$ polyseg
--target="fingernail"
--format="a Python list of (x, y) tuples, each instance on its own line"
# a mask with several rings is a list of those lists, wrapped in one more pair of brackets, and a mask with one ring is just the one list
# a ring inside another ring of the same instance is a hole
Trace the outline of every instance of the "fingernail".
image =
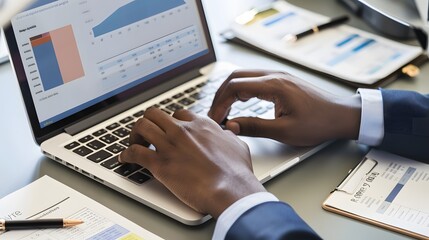
[(123, 163), (123, 161), (121, 159), (121, 155), (118, 155), (118, 161), (119, 163)]
[(235, 134), (239, 134), (240, 132), (240, 126), (237, 122), (229, 121), (226, 124), (227, 129), (228, 129), (234, 133)]

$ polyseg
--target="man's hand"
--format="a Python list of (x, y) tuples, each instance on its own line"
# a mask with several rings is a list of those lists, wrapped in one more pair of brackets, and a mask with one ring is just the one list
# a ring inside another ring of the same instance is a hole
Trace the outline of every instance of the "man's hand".
[(225, 126), (236, 134), (258, 137), (265, 137), (296, 146), (306, 146), (315, 145), (332, 139), (357, 139), (359, 135), (361, 107), (360, 97), (356, 95), (349, 97), (339, 97), (316, 87), (298, 78), (286, 73), (249, 70), (239, 70), (230, 75), (217, 92), (211, 109), (208, 115), (220, 124), (228, 114), (232, 104), (236, 101), (245, 101), (254, 97), (275, 103), (275, 117), (272, 121), (253, 117), (241, 117), (229, 120)]
[[(120, 154), (120, 162), (137, 163), (145, 167), (163, 184), (182, 201), (199, 212), (211, 214), (215, 219), (230, 205), (241, 198), (256, 192), (266, 191), (262, 185), (253, 174), (249, 150), (247, 145), (231, 132), (223, 129), (211, 119), (198, 116), (186, 110), (178, 111), (172, 117), (157, 108), (151, 108), (146, 111), (144, 118), (137, 121), (130, 135), (131, 146)], [(153, 144), (156, 150), (148, 149), (148, 143)]]

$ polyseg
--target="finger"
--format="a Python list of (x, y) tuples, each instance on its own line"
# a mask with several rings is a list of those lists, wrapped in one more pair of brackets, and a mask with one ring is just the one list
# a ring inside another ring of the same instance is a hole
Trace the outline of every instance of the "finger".
[(154, 123), (145, 117), (138, 120), (135, 124), (130, 134), (130, 145), (137, 144), (142, 145), (148, 148), (151, 143), (158, 149), (162, 149), (167, 143), (165, 140), (165, 132)]
[(269, 101), (273, 101), (273, 97), (274, 93), (278, 90), (273, 84), (268, 84), (267, 81), (272, 77), (266, 76), (261, 77), (234, 79), (228, 82), (223, 89), (218, 91), (215, 96), (214, 100), (208, 115), (217, 122), (220, 123), (226, 116), (231, 106), (235, 101), (239, 100), (246, 101), (253, 97)]
[(258, 77), (264, 76), (269, 74), (273, 72), (269, 71), (261, 70), (252, 70), (246, 69), (248, 70), (237, 70), (235, 71), (231, 74), (228, 77), (219, 88), (219, 90), (222, 90), (229, 81), (233, 79), (243, 78), (247, 78)]
[(118, 157), (119, 162), (124, 163), (135, 163), (140, 165), (146, 168), (153, 173), (152, 171), (156, 171), (161, 161), (159, 161), (158, 156), (156, 152), (150, 149), (140, 145), (135, 144), (130, 146), (130, 147), (123, 151), (121, 153)]
[(175, 124), (175, 120), (174, 118), (163, 111), (157, 108), (151, 108), (147, 109), (145, 113), (144, 118), (146, 118), (152, 122), (161, 129), (165, 132), (166, 132), (177, 124)]
[(190, 111), (186, 110), (177, 110), (173, 115), (173, 117), (179, 120), (184, 121), (192, 121), (199, 117), (194, 113)]
[(271, 120), (263, 119), (255, 117), (242, 117), (236, 118), (231, 120), (226, 123), (226, 128), (238, 135), (256, 137), (263, 137), (278, 140), (280, 135), (282, 134), (282, 131), (279, 131), (279, 125), (278, 120)]

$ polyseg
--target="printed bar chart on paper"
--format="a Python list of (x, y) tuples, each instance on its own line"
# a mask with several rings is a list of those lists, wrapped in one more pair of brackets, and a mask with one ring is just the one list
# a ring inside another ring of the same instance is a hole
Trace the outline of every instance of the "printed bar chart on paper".
[(34, 55), (42, 82), (44, 91), (47, 91), (51, 89), (80, 78), (84, 76), (84, 72), (78, 49), (71, 25), (69, 25), (62, 28), (55, 30), (30, 38), (30, 40)]
[(94, 37), (97, 37), (137, 22), (182, 5), (186, 3), (182, 0), (159, 0), (155, 1), (147, 0), (135, 0), (119, 8), (102, 22), (98, 25), (93, 28)]
[(428, 203), (429, 193), (427, 190), (429, 186), (429, 164), (418, 162), (385, 152), (377, 150), (371, 150), (366, 157), (345, 179), (330, 195), (323, 205), (324, 209), (355, 218), (392, 230), (396, 231), (421, 239), (429, 239), (429, 210)]

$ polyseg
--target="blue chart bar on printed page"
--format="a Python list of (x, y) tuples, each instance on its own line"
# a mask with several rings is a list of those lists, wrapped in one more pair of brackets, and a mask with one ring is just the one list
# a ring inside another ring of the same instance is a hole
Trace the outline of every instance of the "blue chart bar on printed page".
[(361, 51), (367, 47), (371, 46), (371, 45), (376, 43), (377, 42), (373, 39), (368, 39), (362, 43), (349, 51), (346, 52), (336, 57), (330, 61), (328, 63), (329, 66), (334, 66), (342, 62), (348, 58), (356, 54)]
[(34, 3), (30, 5), (27, 9), (28, 10), (40, 7), (54, 2), (56, 2), (59, 0), (36, 0), (38, 1), (34, 1)]
[(336, 46), (337, 47), (342, 47), (346, 45), (352, 41), (353, 40), (359, 38), (359, 35), (357, 34), (351, 34), (351, 35), (337, 43)]
[(410, 179), (412, 175), (416, 172), (417, 169), (412, 167), (409, 167), (400, 180), (386, 198), (385, 200), (380, 206), (377, 211), (377, 212), (381, 214), (385, 213), (385, 212), (397, 196), (401, 190), (406, 184)]
[(263, 23), (264, 26), (267, 27), (271, 26), (289, 17), (294, 16), (297, 14), (294, 12), (286, 12), (288, 13), (283, 13), (279, 14), (268, 20)]
[(119, 8), (98, 25), (93, 28), (93, 32), (95, 37), (97, 37), (137, 22), (161, 13), (180, 6), (186, 4), (183, 0), (158, 0), (154, 1), (150, 0), (135, 0)]

